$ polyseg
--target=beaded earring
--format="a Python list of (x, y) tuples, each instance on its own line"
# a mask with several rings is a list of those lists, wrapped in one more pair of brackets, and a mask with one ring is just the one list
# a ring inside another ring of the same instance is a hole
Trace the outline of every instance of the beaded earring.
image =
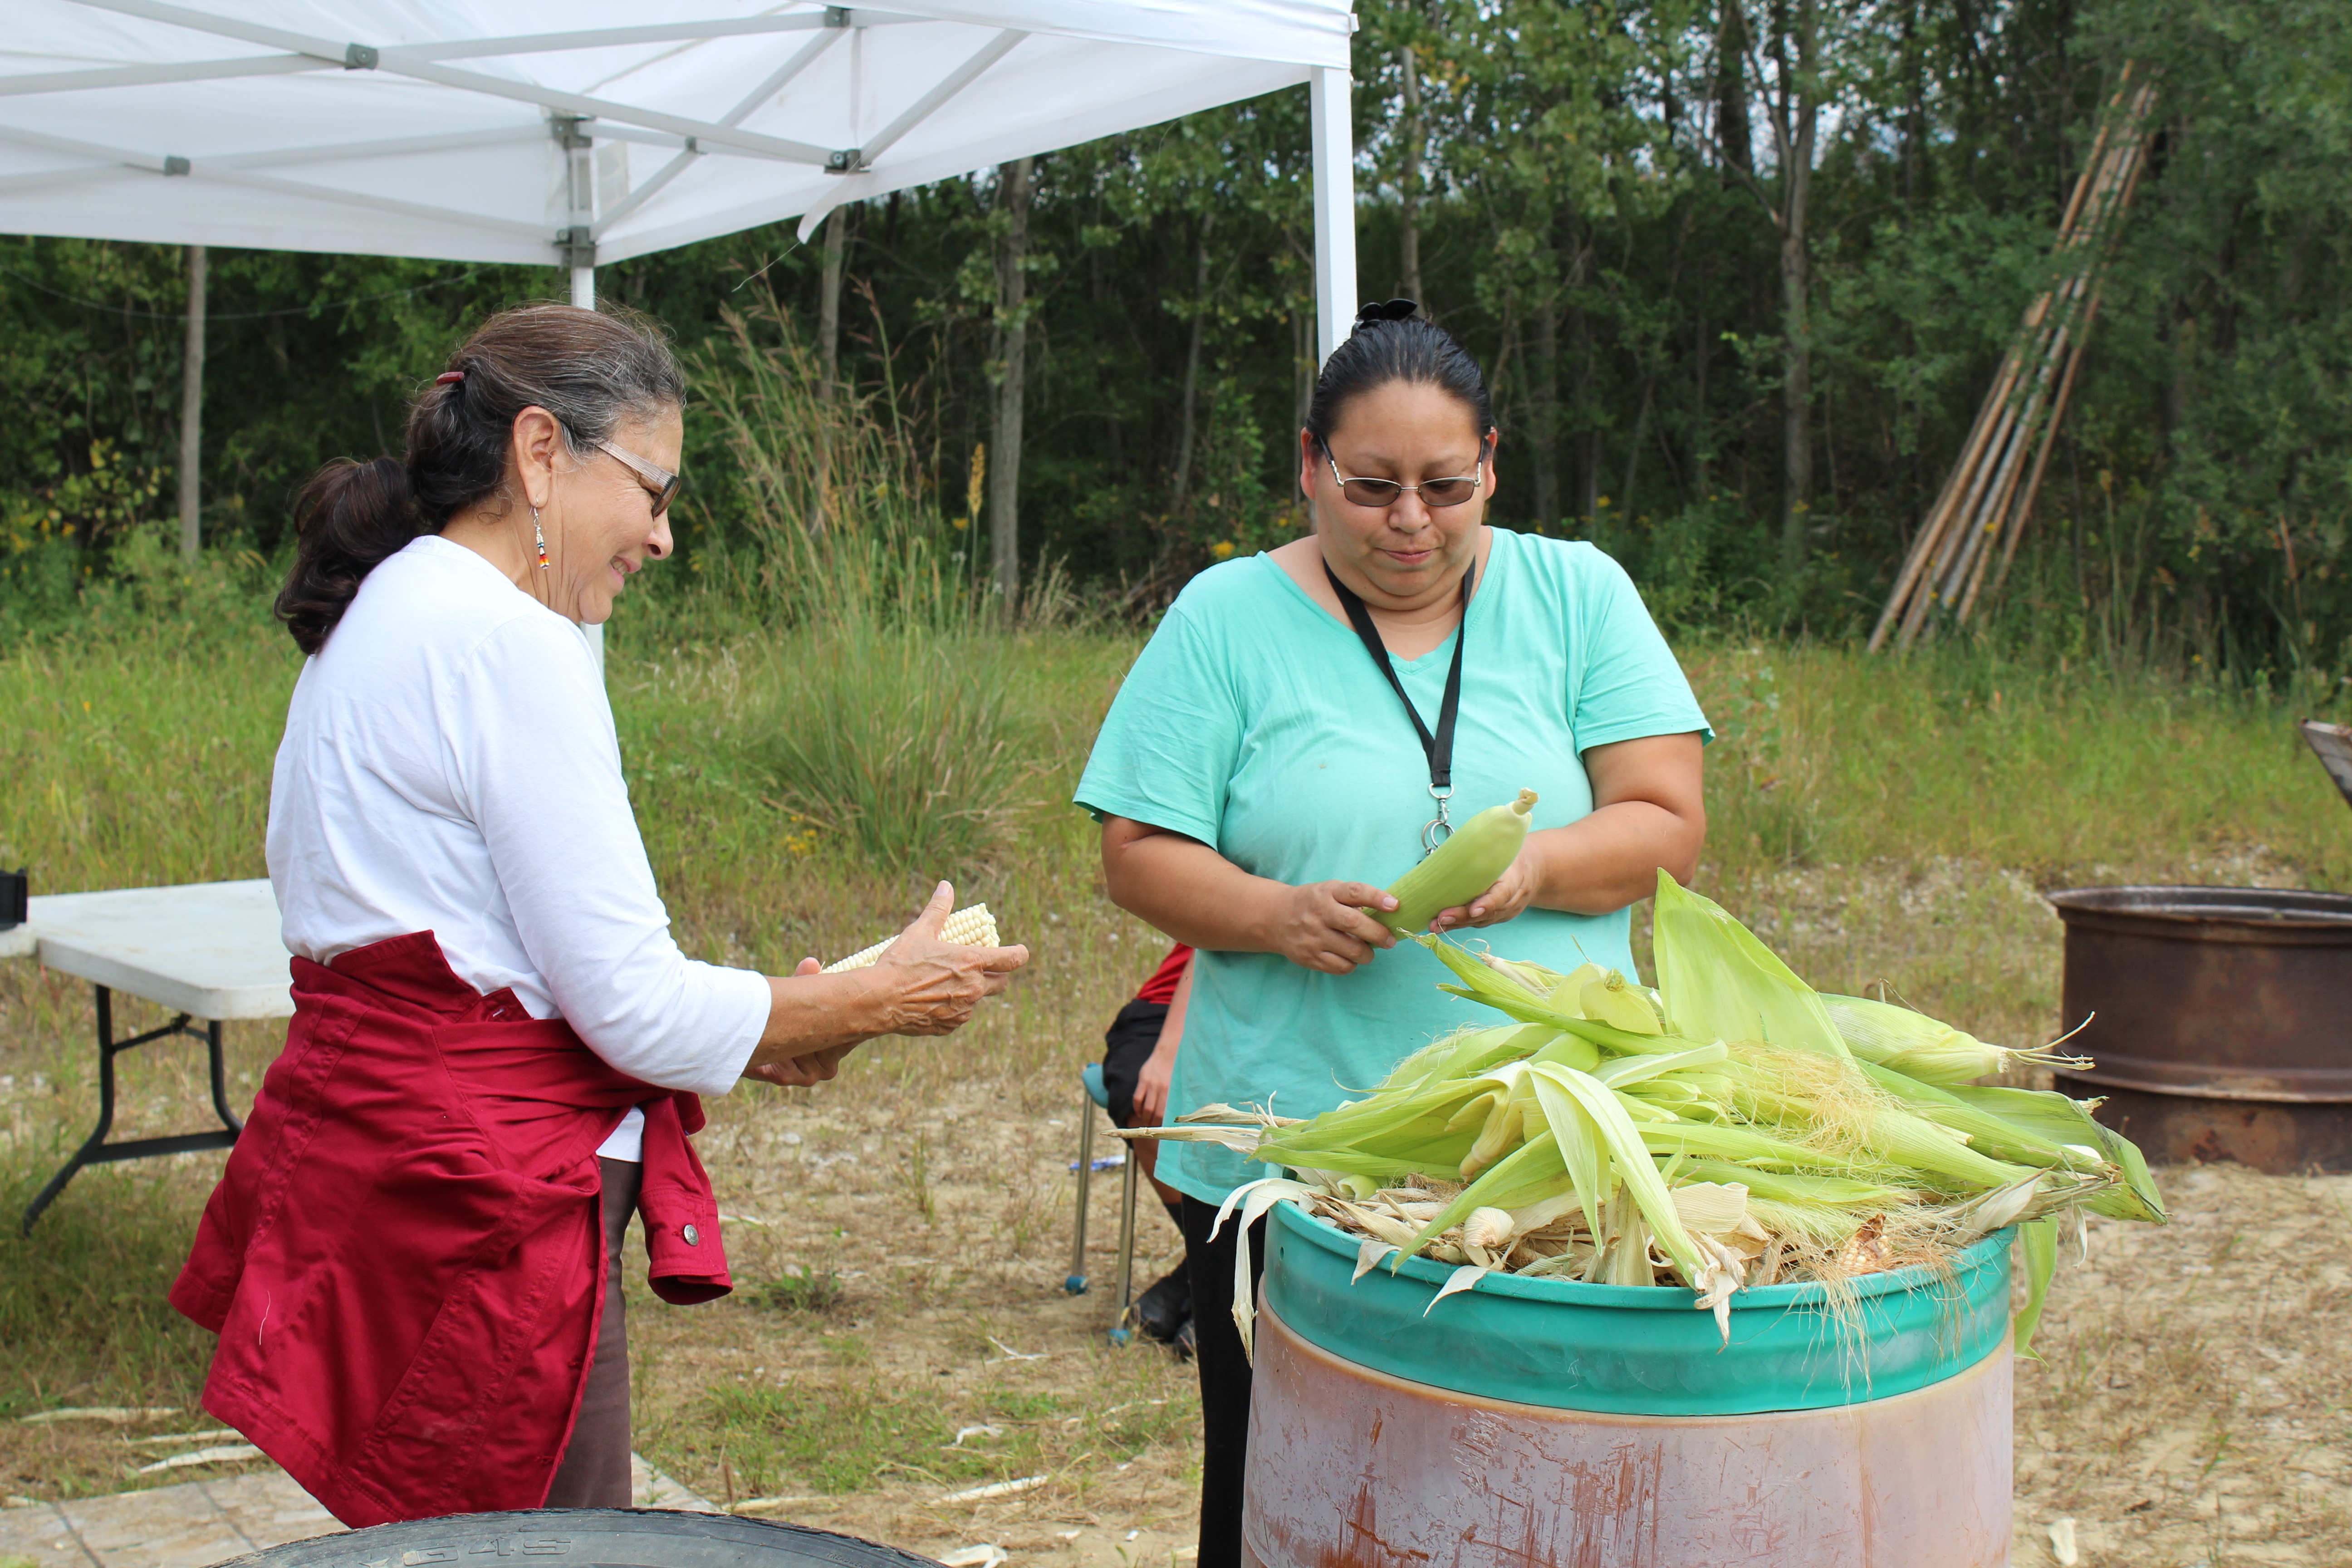
[(532, 510), (538, 565), (541, 571), (550, 570), (551, 564), (538, 508), (534, 507)]

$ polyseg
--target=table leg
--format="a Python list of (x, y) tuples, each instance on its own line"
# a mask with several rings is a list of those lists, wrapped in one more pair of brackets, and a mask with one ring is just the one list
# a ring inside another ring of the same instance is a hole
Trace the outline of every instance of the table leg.
[[(81, 1169), (92, 1164), (233, 1146), (243, 1124), (226, 1107), (222, 1025), (215, 1019), (203, 1032), (190, 1027), (192, 1016), (182, 1013), (163, 1026), (119, 1041), (112, 1036), (111, 993), (108, 986), (94, 987), (100, 1065), (100, 1109), (96, 1127), (64, 1166), (48, 1181), (28, 1206), (22, 1219), (22, 1232), (28, 1236), (36, 1220)], [(123, 1052), (176, 1034), (206, 1040), (211, 1093), (215, 1110), (224, 1123), (222, 1130), (111, 1143), (106, 1142), (116, 1112), (116, 1056)]]
[(229, 1109), (226, 1100), (225, 1065), (223, 1050), (223, 1026), (220, 1020), (209, 1020), (207, 1024), (207, 1038), (211, 1095), (214, 1108), (232, 1139), (242, 1131), (243, 1121)]

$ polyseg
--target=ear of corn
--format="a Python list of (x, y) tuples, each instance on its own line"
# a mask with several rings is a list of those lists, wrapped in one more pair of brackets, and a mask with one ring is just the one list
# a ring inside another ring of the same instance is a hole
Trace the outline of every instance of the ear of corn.
[(1530, 811), (1538, 799), (1534, 791), (1521, 790), (1514, 802), (1478, 812), (1386, 890), (1399, 900), (1395, 911), (1370, 911), (1401, 935), (1421, 933), (1442, 910), (1465, 904), (1490, 889), (1517, 855), (1527, 835)]
[[(994, 919), (984, 902), (951, 913), (941, 925), (940, 940), (951, 944), (992, 946), (1001, 945)], [(824, 967), (823, 973), (833, 973), (871, 966), (898, 940), (895, 935)]]
[(2078, 1069), (2092, 1066), (2087, 1058), (2056, 1051), (2054, 1047), (2015, 1049), (1989, 1045), (1959, 1030), (1911, 1009), (1865, 998), (1824, 994), (1822, 1000), (1840, 1036), (1857, 1058), (1897, 1070), (1920, 1082), (1950, 1087), (2026, 1065)]
[(2169, 1218), (2141, 1151), (2133, 1142), (2093, 1118), (2090, 1112), (2100, 1101), (2077, 1101), (2057, 1091), (1994, 1087), (1963, 1086), (1948, 1091), (1956, 1100), (1995, 1114), (2011, 1125), (2035, 1131), (2063, 1144), (2097, 1150), (2122, 1173), (2122, 1185), (2089, 1200), (2084, 1207), (2105, 1217), (2163, 1224)]
[(1622, 1284), (1684, 1283), (1727, 1331), (1731, 1299), (1743, 1287), (1805, 1278), (1828, 1286), (1833, 1311), (1853, 1312), (1852, 1276), (1926, 1262), (2013, 1223), (2026, 1244), (2030, 1308), (2018, 1320), (2019, 1344), (2028, 1346), (2053, 1256), (2051, 1217), (2088, 1212), (2162, 1222), (2163, 1205), (2137, 1149), (2064, 1096), (1931, 1081), (1983, 1062), (1990, 1048), (1937, 1023), (1871, 1013), (1877, 1034), (1842, 1037), (1824, 1002), (1724, 910), (1661, 879), (1657, 943), (1662, 984), (1656, 994), (1591, 966), (1566, 976), (1425, 935), (1419, 940), (1459, 982), (1440, 987), (1494, 1009), (1514, 1023), (1457, 1034), (1415, 1053), (1370, 1094), (1302, 1123), (1222, 1110), (1218, 1131), (1254, 1137), (1253, 1157), (1302, 1173), (1307, 1185), (1255, 1187), (1244, 1213), (1287, 1194), (1369, 1239), (1366, 1257), (1395, 1266), (1416, 1255), (1457, 1266), (1448, 1289), (1473, 1289), (1489, 1270)]

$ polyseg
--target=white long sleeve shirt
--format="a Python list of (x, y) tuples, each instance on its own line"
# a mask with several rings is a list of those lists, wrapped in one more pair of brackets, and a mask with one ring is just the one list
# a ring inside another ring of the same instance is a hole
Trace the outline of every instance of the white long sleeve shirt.
[[(322, 650), (304, 666), (275, 763), (267, 854), (289, 951), (320, 963), (392, 936), (431, 930), (457, 976), (485, 994), (508, 986), (534, 1017), (562, 1016), (613, 1068), (664, 1089), (724, 1095), (740, 1077), (766, 1024), (772, 997), (761, 974), (688, 960), (676, 946), (629, 803), (609, 703), (584, 631), (519, 590), (481, 555), (433, 535), (420, 537), (371, 572)], [(642, 1113), (634, 1110), (599, 1153), (634, 1161), (641, 1145)]]

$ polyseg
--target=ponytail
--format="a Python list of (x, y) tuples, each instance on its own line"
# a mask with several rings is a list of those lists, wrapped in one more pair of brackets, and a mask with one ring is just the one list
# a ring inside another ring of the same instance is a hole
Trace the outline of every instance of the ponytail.
[(406, 466), (395, 458), (381, 457), (364, 464), (345, 458), (330, 462), (305, 485), (296, 502), (297, 560), (273, 606), (305, 655), (317, 655), (370, 570), (399, 551), (421, 531)]
[(649, 418), (680, 405), (685, 386), (678, 366), (657, 323), (635, 313), (541, 304), (506, 310), (488, 320), (420, 392), (406, 424), (404, 458), (337, 459), (318, 472), (297, 497), (297, 559), (274, 609), (306, 656), (319, 653), (371, 570), (422, 533), (438, 533), (461, 511), (502, 497), (513, 423), (526, 407), (541, 407), (555, 416), (572, 458), (585, 461), (625, 417)]

